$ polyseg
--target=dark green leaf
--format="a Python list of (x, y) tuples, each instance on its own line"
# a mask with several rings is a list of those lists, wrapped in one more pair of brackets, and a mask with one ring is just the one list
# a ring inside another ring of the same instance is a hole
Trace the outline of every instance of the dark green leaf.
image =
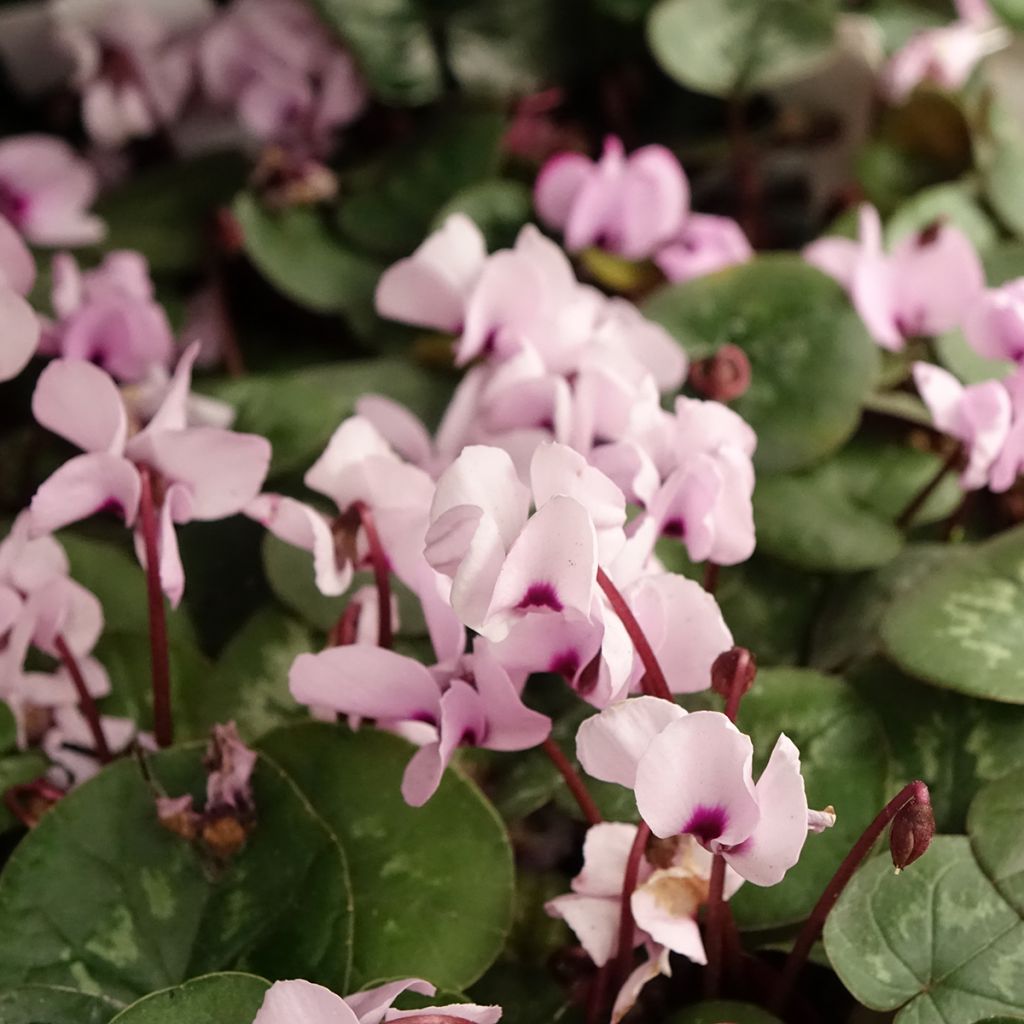
[(276, 597), (304, 622), (325, 633), (335, 626), (349, 599), (346, 595), (327, 597), (320, 592), (315, 583), (311, 553), (286, 543), (268, 532), (263, 543), (263, 564), (270, 585)]
[(343, 196), (339, 211), (339, 222), (345, 234), (361, 247), (388, 258), (406, 255), (422, 242), (440, 208), (467, 186), (492, 177), (497, 169), (500, 141), (504, 123), (500, 116), (488, 112), (449, 117), (433, 126), (433, 130), (352, 177), (351, 193)]
[(834, 38), (837, 4), (832, 0), (661, 0), (651, 12), (648, 22), (648, 41), (655, 59), (670, 76), (691, 89), (724, 97), (786, 82), (807, 73), (827, 56)]
[[(0, 758), (0, 796), (12, 787), (31, 782), (45, 775), (50, 763), (48, 758), (36, 751), (30, 751), (23, 753), (16, 753)], [(15, 827), (18, 823), (4, 802), (0, 801), (0, 833)]]
[(1019, 628), (1024, 612), (1024, 527), (1018, 527), (974, 547), (952, 564), (934, 569), (922, 579), (919, 586), (895, 603), (882, 625), (882, 639), (888, 653), (907, 672), (929, 682), (977, 697), (1024, 705), (1024, 632)]
[(742, 704), (738, 724), (754, 741), (758, 771), (767, 760), (780, 732), (785, 732), (799, 748), (809, 803), (813, 808), (836, 807), (837, 824), (825, 833), (809, 835), (800, 860), (779, 885), (768, 888), (745, 885), (731, 901), (739, 924), (746, 928), (770, 928), (803, 920), (854, 841), (884, 804), (887, 763), (885, 744), (880, 724), (871, 709), (843, 681), (805, 669), (763, 669)]
[(669, 286), (656, 293), (644, 306), (645, 313), (673, 333), (693, 357), (703, 357), (729, 341), (745, 349), (752, 366), (752, 386), (733, 406), (758, 432), (757, 465), (764, 471), (795, 470), (821, 458), (840, 446), (855, 430), (863, 401), (872, 388), (878, 369), (878, 351), (838, 284), (795, 257), (774, 255), (681, 285)]
[(1019, 30), (1024, 30), (1024, 2), (1020, 0), (991, 0), (992, 9), (1012, 28)]
[(26, 985), (0, 992), (0, 1023), (5, 1024), (107, 1024), (118, 1008), (118, 1004), (95, 995), (91, 995), (68, 988), (44, 985)]
[(0, 753), (5, 753), (11, 750), (16, 746), (17, 738), (17, 725), (14, 715), (6, 703), (0, 702)]
[(878, 1010), (899, 1010), (895, 1024), (922, 1024), (943, 1021), (973, 1021), (996, 1010), (1024, 1011), (1024, 923), (987, 880), (973, 858), (967, 837), (937, 836), (927, 853), (903, 873), (895, 875), (888, 855), (877, 856), (860, 869), (829, 916), (825, 930), (825, 946), (833, 966), (851, 993), (866, 1006)]
[(1017, 770), (989, 784), (980, 791), (971, 804), (968, 820), (968, 829), (974, 853), (982, 869), (1003, 897), (1024, 917), (1024, 849), (1020, 840), (1024, 834), (1024, 770)]
[[(210, 971), (235, 968), (252, 969), (271, 978), (299, 976), (345, 989), (351, 945), (351, 898), (342, 847), (278, 767), (261, 758), (253, 780), (258, 822), (244, 850), (225, 869), (215, 870), (187, 842), (158, 824), (152, 793), (133, 760), (115, 762), (55, 806), (17, 848), (0, 877), (0, 986), (42, 983), (75, 987), (126, 1001)], [(169, 794), (193, 793), (200, 802), (205, 783), (200, 746), (168, 750), (149, 759), (153, 773)]]
[(674, 1014), (668, 1019), (670, 1024), (720, 1024), (727, 1021), (731, 1024), (780, 1024), (779, 1019), (755, 1005), (730, 1001), (711, 1001), (690, 1006)]
[(382, 266), (374, 260), (356, 251), (337, 235), (327, 216), (318, 209), (298, 206), (276, 211), (268, 209), (251, 193), (243, 192), (235, 199), (233, 210), (243, 230), (245, 252), (263, 275), (280, 291), (298, 304), (321, 313), (346, 314), (358, 330), (365, 330), (373, 321), (373, 294)]
[(409, 808), (400, 794), (401, 777), (414, 748), (397, 737), (369, 730), (353, 734), (340, 727), (310, 723), (278, 730), (261, 740), (261, 748), (285, 768), (341, 839), (347, 853), (355, 900), (354, 988), (388, 976), (423, 976), (441, 987), (461, 990), (478, 978), (500, 951), (510, 926), (513, 884), (511, 852), (501, 821), (475, 787), (454, 771), (447, 772), (437, 792), (423, 808)]
[(567, 990), (554, 979), (550, 970), (516, 963), (501, 962), (492, 967), (472, 988), (469, 994), (479, 1005), (499, 1005), (503, 1007), (502, 1024), (550, 1024), (563, 1019), (568, 1008)]
[(517, 181), (498, 179), (490, 179), (475, 183), (462, 190), (441, 208), (434, 220), (434, 228), (439, 227), (450, 214), (457, 212), (464, 213), (474, 221), (484, 234), (489, 250), (510, 247), (514, 242), (519, 230), (532, 217), (532, 196), (527, 186)]
[(149, 995), (134, 1003), (116, 1016), (109, 1024), (210, 1024), (251, 1024), (262, 1003), (269, 984), (264, 979), (248, 974), (224, 972), (193, 979), (182, 985)]

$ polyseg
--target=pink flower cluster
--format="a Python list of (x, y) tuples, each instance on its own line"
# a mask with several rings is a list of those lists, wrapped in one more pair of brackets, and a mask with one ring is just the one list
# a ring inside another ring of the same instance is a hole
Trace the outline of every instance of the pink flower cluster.
[(538, 175), (533, 198), (542, 223), (563, 233), (567, 250), (574, 252), (595, 246), (632, 261), (652, 259), (670, 281), (684, 281), (748, 260), (753, 252), (740, 226), (729, 218), (693, 212), (690, 208), (690, 190), (687, 177), (677, 158), (662, 145), (648, 145), (626, 156), (621, 140), (611, 135), (605, 141), (603, 153), (596, 162), (578, 153), (560, 153), (550, 159)]

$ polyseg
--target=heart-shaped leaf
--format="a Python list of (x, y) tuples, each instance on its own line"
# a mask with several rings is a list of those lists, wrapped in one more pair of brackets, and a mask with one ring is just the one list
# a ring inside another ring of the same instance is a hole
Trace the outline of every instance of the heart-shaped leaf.
[(510, 925), (513, 882), (511, 852), (501, 821), (476, 788), (457, 773), (449, 770), (436, 793), (422, 809), (406, 806), (400, 792), (402, 773), (415, 748), (394, 736), (369, 730), (356, 733), (321, 723), (307, 723), (278, 730), (263, 738), (259, 746), (288, 772), (344, 843), (352, 879), (355, 908), (353, 987), (395, 976), (421, 976), (446, 989), (461, 990), (478, 978), (499, 953)]
[(691, 1005), (669, 1017), (669, 1024), (721, 1024), (725, 1022), (732, 1024), (780, 1024), (779, 1019), (761, 1008), (754, 1005), (732, 1001), (718, 1000)]
[(758, 433), (757, 465), (766, 472), (800, 469), (837, 449), (856, 429), (862, 404), (873, 387), (879, 367), (878, 351), (837, 283), (794, 256), (773, 255), (690, 282), (661, 289), (644, 305), (644, 313), (671, 331), (693, 357), (704, 357), (726, 342), (741, 346), (751, 361), (752, 378), (749, 390), (732, 405)]
[(434, 219), (433, 228), (438, 228), (451, 213), (461, 212), (470, 217), (483, 232), (489, 251), (512, 246), (520, 228), (531, 218), (533, 206), (532, 195), (526, 185), (517, 181), (495, 178), (477, 182), (466, 187), (454, 196), (439, 210)]
[(188, 1024), (251, 1024), (263, 1001), (270, 983), (259, 977), (245, 973), (224, 972), (195, 978), (182, 985), (149, 995), (137, 1001), (113, 1018), (110, 1024)]
[(1024, 527), (1018, 527), (977, 546), (950, 565), (938, 567), (922, 579), (917, 587), (894, 603), (882, 626), (882, 639), (888, 653), (905, 671), (929, 682), (977, 697), (1024, 705), (1024, 634), (1019, 627), (1024, 615)]
[(107, 1024), (119, 1008), (119, 1004), (99, 996), (87, 994), (73, 989), (46, 985), (26, 985), (0, 992), (0, 1020), (5, 1024)]
[(989, 784), (980, 791), (972, 802), (968, 818), (968, 829), (974, 853), (981, 867), (1002, 895), (1020, 913), (1024, 917), (1024, 846), (1021, 841), (1024, 831), (1024, 770), (1016, 770)]
[[(222, 869), (209, 864), (188, 842), (159, 825), (153, 793), (133, 760), (115, 762), (57, 804), (17, 848), (0, 876), (0, 986), (42, 983), (75, 987), (126, 1002), (208, 971), (242, 967), (275, 978), (300, 976), (345, 989), (351, 948), (351, 893), (340, 843), (275, 764), (260, 758), (253, 780), (257, 822), (244, 850)], [(200, 806), (205, 779), (200, 745), (167, 750), (148, 759), (152, 774), (169, 795), (194, 794)]]
[[(24, 753), (15, 753), (0, 757), (0, 794), (5, 793), (12, 787), (31, 782), (45, 775), (51, 762), (39, 751), (28, 751)], [(0, 802), (0, 834), (18, 824), (5, 802)]]
[(1024, 923), (983, 874), (972, 856), (968, 838), (960, 836), (937, 836), (926, 854), (900, 875), (895, 874), (888, 856), (877, 856), (860, 869), (831, 912), (823, 934), (829, 959), (847, 988), (864, 1006), (881, 1011), (898, 1010), (895, 1024), (922, 1024), (934, 1021), (972, 1021), (1005, 1010), (1019, 1015), (1024, 1009)]

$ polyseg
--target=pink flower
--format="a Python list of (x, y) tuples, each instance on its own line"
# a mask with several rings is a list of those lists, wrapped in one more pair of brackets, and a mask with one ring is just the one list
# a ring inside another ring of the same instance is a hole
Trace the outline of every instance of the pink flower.
[(374, 719), (379, 726), (402, 732), (422, 745), (407, 766), (402, 785), (403, 798), (412, 806), (422, 806), (434, 793), (453, 754), (461, 744), (495, 750), (524, 750), (540, 744), (550, 732), (550, 719), (525, 707), (508, 673), (496, 660), (485, 641), (478, 640), (473, 653), (429, 669), (416, 660), (382, 648), (357, 644), (330, 648), (317, 654), (301, 654), (295, 661), (288, 676), (291, 693), (300, 703), (330, 709), (342, 714)]
[(47, 135), (31, 134), (11, 137), (0, 141), (0, 215), (8, 220), (31, 243), (47, 246), (76, 246), (97, 243), (105, 234), (105, 226), (100, 219), (86, 212), (96, 198), (98, 181), (95, 171), (62, 140)]
[(967, 310), (963, 325), (964, 332), (969, 343), (979, 354), (991, 359), (1024, 362), (1024, 278), (1019, 278), (997, 288), (986, 290), (979, 295)]
[(881, 221), (876, 209), (866, 204), (860, 208), (860, 242), (836, 237), (821, 239), (804, 249), (806, 260), (834, 278), (848, 290), (856, 309), (878, 345), (893, 351), (902, 350), (908, 337), (937, 335), (957, 327), (985, 285), (984, 271), (974, 247), (958, 228), (940, 223), (910, 236), (895, 244), (888, 254), (883, 250)]
[(676, 705), (654, 697), (637, 697), (612, 706), (584, 722), (577, 735), (577, 753), (583, 767), (594, 777), (634, 789), (639, 812), (656, 836), (663, 838), (689, 834), (708, 851), (721, 854), (736, 873), (757, 886), (776, 885), (798, 860), (810, 825), (818, 829), (831, 823), (829, 816), (810, 818), (797, 748), (782, 734), (757, 784), (752, 779), (753, 744), (722, 713), (705, 711), (688, 714)]
[[(186, 412), (192, 365), (197, 352), (195, 345), (182, 356), (166, 399), (145, 429), (130, 437), (127, 410), (114, 382), (104, 371), (89, 363), (61, 359), (51, 362), (41, 375), (32, 400), (36, 420), (86, 452), (62, 465), (38, 490), (31, 503), (32, 530), (35, 535), (47, 533), (111, 507), (119, 512), (129, 527), (135, 524), (141, 493), (140, 468), (152, 474), (159, 517), (158, 546), (162, 587), (174, 606), (181, 600), (185, 580), (177, 545), (175, 524), (224, 518), (241, 511), (257, 494), (269, 467), (270, 447), (265, 438), (208, 427), (187, 427)], [(141, 534), (136, 530), (136, 548), (141, 562), (145, 562)]]
[[(708, 962), (697, 921), (699, 908), (707, 901), (712, 855), (689, 836), (678, 836), (671, 841), (650, 845), (641, 860), (636, 886), (629, 900), (635, 924), (634, 944), (646, 946), (648, 960), (639, 966), (621, 992), (612, 1018), (618, 1020), (633, 1004), (642, 986), (659, 973), (669, 974), (668, 952), (675, 952), (701, 965)], [(545, 907), (549, 914), (564, 919), (596, 966), (603, 966), (615, 955), (618, 945), (623, 888), (627, 862), (638, 829), (634, 824), (601, 823), (588, 829), (583, 850), (583, 869), (572, 881), (572, 893), (549, 900)], [(724, 894), (727, 899), (742, 885), (742, 878), (727, 868)]]
[(215, 104), (234, 108), (245, 127), (256, 139), (320, 151), (329, 146), (333, 132), (357, 118), (367, 102), (366, 88), (350, 55), (337, 43), (309, 5), (299, 0), (235, 0), (203, 35), (198, 57), (205, 91)]
[(690, 213), (678, 233), (654, 254), (654, 261), (670, 282), (684, 282), (750, 260), (753, 255), (753, 249), (739, 224), (730, 218), (706, 214)]
[(539, 217), (548, 226), (562, 231), (570, 252), (596, 246), (632, 260), (647, 259), (677, 234), (689, 210), (689, 185), (681, 165), (670, 151), (659, 145), (645, 146), (626, 157), (621, 140), (609, 135), (597, 163), (579, 154), (563, 153), (551, 158), (540, 172), (535, 187), (534, 198)]
[(162, 307), (156, 302), (146, 260), (141, 254), (130, 251), (116, 251), (108, 254), (97, 268), (83, 273), (71, 254), (59, 253), (52, 261), (52, 305), (58, 319), (45, 330), (42, 347), (47, 354), (94, 362), (120, 381), (132, 383), (146, 380), (154, 369), (166, 371), (172, 359), (174, 342), (171, 326)]
[[(0, 381), (12, 379), (22, 371), (36, 351), (40, 334), (39, 319), (24, 297), (31, 290), (36, 274), (35, 262), (20, 236), (6, 219), (0, 214), (0, 326)], [(0, 192), (0, 206), (2, 206), (2, 192)]]
[(119, 147), (133, 138), (146, 137), (172, 124), (182, 109), (192, 87), (194, 75), (193, 45), (187, 32), (206, 16), (206, 4), (184, 3), (176, 10), (169, 5), (160, 17), (142, 4), (116, 0), (89, 11), (72, 13), (66, 6), (59, 22), (60, 40), (75, 62), (75, 81), (82, 94), (82, 117), (89, 135), (102, 147)]
[(967, 456), (967, 464), (961, 476), (961, 483), (968, 490), (978, 489), (988, 484), (993, 490), (1003, 491), (1013, 484), (1017, 474), (1009, 451), (1004, 456), (1004, 449), (1010, 436), (1014, 410), (1010, 392), (1003, 382), (991, 380), (965, 387), (948, 371), (928, 363), (916, 362), (913, 368), (914, 380), (921, 395), (929, 409), (937, 428), (962, 442)]
[(501, 1015), (501, 1007), (463, 1003), (430, 1007), (425, 1010), (400, 1011), (390, 1005), (402, 992), (409, 991), (432, 996), (436, 991), (433, 985), (419, 979), (402, 979), (342, 998), (326, 988), (306, 981), (297, 980), (276, 982), (268, 991), (253, 1024), (380, 1024), (425, 1013), (438, 1016), (457, 1016), (471, 1021), (475, 1024), (496, 1024)]

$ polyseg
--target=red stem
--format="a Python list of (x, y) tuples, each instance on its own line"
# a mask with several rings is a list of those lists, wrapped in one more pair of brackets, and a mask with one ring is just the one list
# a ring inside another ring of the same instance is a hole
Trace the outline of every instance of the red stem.
[(618, 943), (615, 965), (616, 988), (624, 984), (631, 971), (633, 957), (635, 924), (631, 908), (631, 897), (636, 888), (642, 858), (651, 834), (650, 829), (646, 823), (641, 821), (628, 857), (621, 895), (620, 921)]
[(349, 601), (339, 618), (328, 634), (328, 647), (350, 645), (355, 643), (358, 626), (363, 606), (357, 601)]
[(99, 711), (86, 683), (78, 662), (62, 634), (57, 634), (54, 643), (57, 651), (73, 682), (79, 700), (79, 709), (86, 721), (92, 734), (96, 754), (101, 764), (107, 764), (113, 759), (103, 731)]
[(703, 589), (710, 594), (714, 595), (716, 593), (719, 576), (719, 565), (711, 561), (707, 561), (704, 566)]
[(723, 934), (725, 905), (724, 900), (724, 886), (726, 863), (721, 854), (716, 854), (713, 858), (710, 878), (705, 925), (705, 948), (707, 959), (707, 964), (704, 977), (705, 995), (706, 999), (716, 999), (720, 993), (723, 959)]
[(942, 482), (948, 473), (956, 468), (962, 457), (962, 448), (958, 443), (951, 451), (934, 475), (927, 483), (911, 500), (898, 516), (895, 522), (896, 527), (903, 530), (909, 529), (917, 515)]
[(380, 647), (391, 648), (393, 641), (391, 609), (390, 566), (375, 525), (372, 512), (364, 502), (358, 501), (352, 506), (358, 515), (368, 543), (378, 598), (378, 613), (379, 617), (378, 642)]
[(603, 818), (596, 804), (583, 781), (567, 757), (555, 741), (549, 735), (541, 746), (562, 777), (576, 801), (589, 825), (601, 824)]
[(922, 781), (916, 780), (903, 788), (879, 813), (852, 847), (819, 899), (801, 930), (787, 959), (777, 984), (770, 1009), (777, 1014), (785, 1008), (794, 984), (823, 928), (829, 913), (857, 869), (886, 827), (904, 806), (912, 802), (930, 804), (930, 798), (927, 787)]
[(13, 786), (7, 789), (3, 795), (4, 804), (10, 813), (25, 827), (31, 829), (38, 823), (39, 818), (33, 815), (30, 810), (23, 806), (21, 802), (23, 797), (34, 797), (52, 804), (63, 798), (65, 792), (52, 784), (43, 777), (30, 782)]
[(622, 595), (602, 568), (598, 568), (597, 581), (612, 607), (622, 622), (645, 668), (645, 674), (640, 683), (646, 694), (673, 701), (672, 695), (664, 675), (655, 655), (642, 629)]
[(173, 721), (171, 707), (169, 653), (164, 598), (161, 586), (157, 532), (157, 517), (153, 494), (153, 485), (150, 468), (141, 465), (139, 469), (141, 481), (140, 524), (146, 557), (146, 574), (149, 617), (154, 733), (158, 746), (164, 748), (173, 744)]

